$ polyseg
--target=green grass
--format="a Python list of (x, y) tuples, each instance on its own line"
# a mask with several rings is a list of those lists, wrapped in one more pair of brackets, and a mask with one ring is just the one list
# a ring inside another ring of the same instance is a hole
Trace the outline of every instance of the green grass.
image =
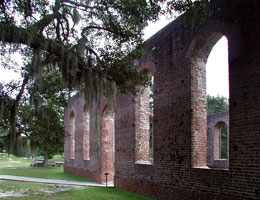
[[(43, 159), (42, 155), (34, 159), (22, 158), (17, 157), (11, 154), (10, 153), (9, 157), (7, 153), (0, 153), (0, 167), (27, 167), (36, 160), (39, 159)], [(56, 162), (54, 161), (64, 162), (64, 157), (61, 155), (56, 155), (51, 159), (48, 160), (51, 162)]]
[[(65, 196), (61, 198), (57, 196), (57, 199), (71, 199), (80, 200), (84, 199), (89, 200), (103, 200), (101, 199), (108, 200), (148, 200), (152, 198), (145, 197), (134, 193), (131, 193), (118, 188), (88, 188), (81, 190), (77, 191), (73, 191), (65, 192), (66, 194)], [(54, 200), (56, 198), (55, 196)]]
[[(83, 188), (85, 189), (77, 188), (72, 188), (68, 191), (60, 191), (60, 189), (64, 189), (65, 186), (50, 185), (44, 184), (30, 183), (16, 182), (4, 181), (0, 183), (0, 191), (11, 191), (16, 194), (21, 193), (19, 194), (28, 195), (23, 197), (16, 197), (0, 198), (3, 199), (8, 199), (12, 200), (16, 199), (23, 200), (31, 200), (35, 199), (40, 200), (61, 200), (65, 199), (70, 200), (104, 200), (147, 200), (151, 199), (134, 193), (127, 192), (123, 190), (116, 188)], [(49, 193), (52, 191), (57, 193)]]
[[(8, 199), (12, 200), (16, 199), (21, 200), (31, 200), (35, 199), (40, 200), (61, 200), (65, 199), (70, 200), (82, 200), (80, 199), (89, 200), (145, 200), (151, 199), (140, 195), (133, 193), (127, 192), (123, 190), (116, 188), (87, 188), (81, 189), (83, 187), (77, 188), (70, 186), (63, 186), (53, 185), (34, 183), (14, 181), (0, 181), (0, 199)], [(12, 156), (8, 159), (6, 155), (0, 153), (0, 175), (7, 175), (22, 176), (39, 178), (58, 179), (64, 180), (83, 181), (90, 181), (85, 179), (72, 175), (63, 173), (63, 167), (30, 167), (30, 163), (34, 160), (26, 160)], [(21, 197), (9, 197), (1, 198), (1, 193), (6, 193), (6, 192), (23, 195), (28, 195)], [(52, 159), (55, 161), (63, 161), (63, 156), (56, 156)], [(12, 168), (2, 168), (5, 164), (6, 165)]]
[(0, 184), (0, 197), (4, 195), (12, 195), (13, 197), (5, 197), (4, 199), (21, 199), (21, 197), (14, 197), (15, 196), (19, 195), (20, 196), (26, 196), (26, 198), (31, 199), (38, 199), (38, 196), (43, 199), (44, 196), (51, 198), (51, 194), (60, 192), (78, 190), (84, 188), (82, 187), (65, 186), (61, 185), (44, 184), (36, 183), (22, 182), (14, 181), (1, 181)]
[[(64, 162), (64, 156), (62, 155), (54, 155), (52, 159), (49, 159), (49, 161), (55, 161)], [(38, 156), (37, 159), (42, 159), (45, 157), (41, 156)]]
[(69, 174), (65, 174), (63, 171), (63, 167), (26, 167), (28, 168), (10, 169), (0, 169), (0, 174), (2, 175), (6, 175), (21, 176), (38, 178), (55, 179), (63, 180), (82, 181), (91, 181), (80, 177), (78, 177), (74, 175)]
[(0, 167), (2, 168), (7, 167), (14, 168), (25, 167), (29, 167), (30, 165), (33, 161), (32, 159), (27, 159), (19, 158), (15, 156), (10, 154), (8, 158), (8, 154), (4, 153), (0, 153)]
[[(94, 182), (86, 179), (69, 174), (65, 174), (63, 170), (63, 167), (30, 167), (30, 165), (35, 160), (29, 159), (24, 159), (11, 155), (8, 156), (6, 153), (0, 153), (0, 174), (3, 175), (23, 176), (28, 177), (38, 178), (57, 179), (64, 180), (81, 181), (85, 181)], [(59, 155), (55, 155), (54, 158), (49, 161), (64, 161), (64, 160), (63, 156)]]

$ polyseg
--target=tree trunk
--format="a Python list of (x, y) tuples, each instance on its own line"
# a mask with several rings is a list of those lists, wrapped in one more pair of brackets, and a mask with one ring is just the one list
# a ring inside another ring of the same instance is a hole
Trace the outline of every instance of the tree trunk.
[(48, 152), (45, 152), (44, 156), (44, 160), (43, 165), (44, 167), (48, 166)]
[(14, 152), (14, 147), (16, 136), (15, 138), (16, 132), (16, 121), (17, 121), (16, 117), (17, 105), (17, 101), (14, 101), (10, 111), (10, 128), (9, 141), (8, 154), (13, 154)]
[(2, 100), (0, 98), (0, 122), (2, 119)]
[(35, 155), (35, 147), (34, 143), (32, 139), (30, 139), (30, 143), (31, 155), (32, 159), (34, 159)]
[(16, 136), (16, 127), (17, 117), (16, 119), (17, 110), (19, 102), (21, 99), (25, 89), (25, 87), (29, 80), (29, 75), (26, 75), (23, 80), (20, 91), (19, 92), (11, 107), (10, 112), (10, 126), (9, 143), (8, 152), (9, 154), (13, 154), (14, 152), (14, 147)]

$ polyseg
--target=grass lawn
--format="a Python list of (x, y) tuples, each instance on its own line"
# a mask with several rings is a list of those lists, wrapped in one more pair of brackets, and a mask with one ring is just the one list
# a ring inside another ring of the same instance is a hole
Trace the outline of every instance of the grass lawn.
[[(81, 199), (88, 200), (147, 200), (151, 199), (134, 193), (127, 192), (123, 190), (116, 188), (88, 188), (65, 186), (53, 185), (33, 183), (19, 182), (6, 181), (2, 181), (0, 184), (0, 198), (2, 193), (2, 199), (8, 200), (6, 199), (15, 200), (13, 199), (22, 200), (31, 200), (35, 199), (40, 200), (61, 200), (65, 199), (72, 200), (83, 200)], [(15, 197), (3, 197), (9, 194), (18, 195)]]
[(36, 196), (42, 197), (45, 196), (51, 195), (51, 194), (60, 192), (69, 191), (80, 189), (84, 189), (81, 187), (66, 186), (60, 185), (44, 184), (32, 183), (28, 182), (8, 181), (0, 181), (0, 199), (20, 199), (20, 198), (25, 196), (27, 198), (31, 197), (37, 200)]
[[(38, 178), (57, 179), (63, 180), (82, 181), (91, 181), (69, 174), (65, 174), (63, 171), (63, 167), (31, 167), (30, 165), (35, 160), (31, 159), (24, 159), (11, 155), (9, 156), (5, 153), (0, 153), (0, 175), (6, 175), (21, 176)], [(58, 155), (49, 161), (64, 161), (64, 160), (63, 156)]]
[(80, 177), (78, 177), (74, 175), (69, 174), (65, 174), (63, 171), (63, 167), (26, 167), (28, 168), (10, 169), (5, 169), (7, 168), (1, 169), (0, 167), (0, 174), (2, 175), (6, 175), (21, 176), (38, 178), (55, 179), (65, 180), (82, 181), (91, 181)]
[(29, 167), (30, 165), (33, 161), (32, 159), (25, 159), (16, 157), (12, 155), (9, 155), (9, 158), (8, 155), (5, 153), (0, 153), (0, 168), (14, 168), (25, 167)]
[[(84, 187), (67, 186), (35, 183), (24, 182), (14, 181), (0, 181), (0, 199), (8, 199), (12, 200), (16, 199), (23, 200), (30, 200), (34, 199), (41, 200), (61, 200), (65, 199), (72, 200), (83, 200), (81, 199), (88, 200), (147, 200), (151, 199), (134, 193), (127, 192), (118, 188), (106, 188)], [(30, 163), (34, 160), (27, 159), (23, 159), (10, 156), (10, 158), (8, 158), (4, 155), (0, 153), (0, 175), (9, 175), (31, 177), (39, 178), (58, 179), (64, 180), (85, 181), (90, 181), (73, 175), (63, 173), (63, 167), (30, 167)], [(54, 160), (62, 161), (63, 157), (55, 157)], [(8, 165), (8, 168), (4, 167)]]

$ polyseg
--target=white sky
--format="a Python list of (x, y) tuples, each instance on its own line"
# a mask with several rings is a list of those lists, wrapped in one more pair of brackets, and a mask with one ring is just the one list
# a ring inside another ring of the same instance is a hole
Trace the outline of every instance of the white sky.
[[(210, 55), (209, 56), (207, 64), (207, 94), (214, 96), (220, 95), (225, 97), (227, 98), (229, 97), (228, 72), (228, 49), (227, 40), (224, 36), (223, 38), (219, 40), (215, 46), (213, 48)], [(171, 21), (174, 19), (168, 20), (164, 17), (163, 17), (155, 23), (150, 23), (149, 25), (145, 30), (145, 39), (147, 39), (153, 35), (160, 30)], [(2, 69), (4, 68), (0, 67), (0, 81), (8, 82), (8, 81), (12, 80), (16, 80), (20, 78), (20, 74), (14, 73), (13, 71)]]
[(5, 68), (0, 67), (0, 81), (3, 82), (8, 82), (12, 80), (18, 80), (20, 78), (20, 74), (18, 73), (12, 72), (14, 71), (3, 69)]

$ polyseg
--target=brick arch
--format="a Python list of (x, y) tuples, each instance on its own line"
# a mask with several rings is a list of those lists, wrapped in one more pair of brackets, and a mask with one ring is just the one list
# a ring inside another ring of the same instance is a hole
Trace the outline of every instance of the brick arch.
[(212, 49), (219, 39), (224, 35), (219, 32), (207, 32), (197, 37), (194, 38), (190, 45), (187, 55), (189, 57), (191, 64), (191, 89), (192, 123), (191, 144), (192, 152), (191, 163), (193, 167), (207, 166), (207, 109), (207, 104), (206, 81), (206, 65), (208, 57)]
[(199, 58), (206, 61), (212, 49), (219, 39), (223, 36), (225, 36), (225, 34), (218, 32), (210, 32), (203, 34), (194, 38), (191, 43), (188, 51), (187, 52), (187, 56), (192, 59)]
[(216, 122), (215, 126), (213, 127), (218, 128), (219, 128), (224, 125), (226, 124), (227, 126), (227, 123), (221, 120), (221, 121)]
[(100, 114), (101, 118), (103, 116), (106, 109), (108, 109), (112, 111), (112, 112), (116, 112), (116, 108), (114, 103), (113, 100), (109, 100), (108, 98), (103, 98), (100, 108)]
[(111, 104), (106, 100), (101, 108), (101, 157), (102, 161), (101, 176), (101, 183), (105, 183), (106, 179), (105, 178), (105, 173), (108, 173), (108, 183), (114, 183), (114, 155), (115, 151), (114, 146), (114, 131), (115, 133), (114, 126), (114, 110)]
[(107, 107), (109, 103), (107, 99), (106, 98), (102, 104), (100, 111), (100, 116), (102, 117), (104, 114), (104, 112)]
[[(151, 120), (153, 115), (153, 111), (150, 107), (150, 99), (151, 89), (152, 88), (149, 87), (145, 88), (140, 88), (142, 91), (135, 98), (135, 139), (134, 137), (135, 145), (135, 164), (149, 164), (147, 165), (153, 164), (153, 122), (152, 124), (150, 120)], [(141, 65), (140, 70), (142, 72), (150, 74), (154, 79), (155, 70), (155, 66), (149, 61)]]
[(82, 109), (82, 121), (83, 119), (82, 128), (82, 154), (83, 160), (90, 160), (90, 112), (88, 108), (87, 107), (86, 103), (85, 103)]
[(70, 111), (69, 120), (69, 129), (70, 139), (69, 146), (70, 146), (69, 148), (70, 152), (69, 150), (70, 159), (75, 159), (75, 141), (76, 123), (75, 114), (74, 110), (72, 110)]
[(245, 37), (241, 30), (235, 25), (228, 24), (228, 23), (224, 21), (220, 20), (211, 20), (203, 26), (199, 28), (201, 29), (195, 33), (197, 34), (193, 38), (192, 36), (190, 43), (188, 44), (188, 48), (185, 54), (186, 57), (190, 60), (190, 59), (195, 57), (196, 56), (202, 56), (206, 61), (212, 49), (216, 43), (222, 36), (226, 37), (228, 41), (229, 51), (229, 63), (234, 58), (243, 58), (243, 51), (239, 50), (245, 48), (247, 39)]
[[(221, 131), (220, 131), (223, 126), (226, 125), (227, 129), (227, 142), (228, 140), (228, 134), (229, 124), (223, 121), (219, 121), (219, 123), (218, 121), (214, 127), (214, 148), (213, 146), (214, 150), (214, 158), (215, 160), (220, 159), (221, 159)], [(228, 149), (227, 152), (228, 154)]]

